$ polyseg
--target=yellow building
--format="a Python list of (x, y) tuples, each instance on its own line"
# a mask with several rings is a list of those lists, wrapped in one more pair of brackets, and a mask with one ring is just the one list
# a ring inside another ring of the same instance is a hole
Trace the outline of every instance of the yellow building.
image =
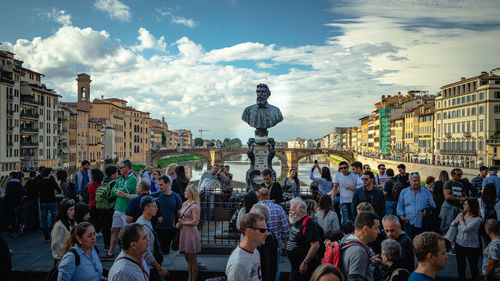
[(416, 109), (416, 120), (418, 124), (418, 129), (416, 130), (418, 143), (418, 161), (422, 163), (434, 163), (434, 156), (433, 152), (434, 142), (434, 115), (435, 107), (433, 103), (429, 103), (421, 106)]
[(361, 138), (359, 140), (359, 134), (358, 136), (358, 140), (360, 144), (360, 151), (358, 151), (362, 154), (364, 154), (368, 153), (368, 138), (369, 140), (368, 133), (368, 128), (369, 116), (365, 116), (365, 117), (360, 118), (361, 124), (361, 128), (360, 126), (361, 132), (360, 133)]
[(168, 148), (170, 145), (169, 146), (170, 137), (168, 129), (168, 125), (165, 121), (164, 117), (162, 117), (162, 120), (156, 119), (152, 119), (150, 123), (150, 135), (151, 149), (156, 150), (164, 148)]
[[(173, 130), (169, 131), (170, 137), (170, 142), (171, 148), (175, 149), (180, 148), (191, 148), (193, 144), (192, 139), (192, 135), (190, 130), (182, 129), (178, 130)], [(181, 145), (182, 142), (182, 147)]]

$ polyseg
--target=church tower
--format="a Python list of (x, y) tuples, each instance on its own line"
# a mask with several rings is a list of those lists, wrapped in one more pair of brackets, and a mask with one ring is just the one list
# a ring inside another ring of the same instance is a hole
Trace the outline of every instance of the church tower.
[(77, 88), (78, 94), (77, 92), (78, 99), (77, 101), (78, 107), (86, 110), (90, 110), (90, 85), (91, 81), (90, 76), (84, 73), (82, 73), (77, 75)]

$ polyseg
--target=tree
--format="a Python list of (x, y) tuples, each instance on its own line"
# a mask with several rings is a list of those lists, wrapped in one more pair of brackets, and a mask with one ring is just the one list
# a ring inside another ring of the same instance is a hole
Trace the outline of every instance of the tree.
[(203, 146), (203, 139), (198, 137), (199, 138), (195, 138), (194, 141), (194, 143), (196, 147), (200, 147)]
[(229, 147), (234, 148), (240, 148), (242, 147), (242, 143), (240, 139), (238, 138), (234, 138), (229, 141)]
[(223, 142), (222, 143), (222, 147), (228, 147), (229, 149), (230, 145), (230, 139), (228, 138), (224, 138)]
[(321, 148), (321, 142), (318, 142), (316, 146), (316, 148), (319, 148), (317, 149)]
[(209, 142), (207, 146), (210, 148), (214, 147), (216, 145), (212, 142), (210, 142), (210, 144)]

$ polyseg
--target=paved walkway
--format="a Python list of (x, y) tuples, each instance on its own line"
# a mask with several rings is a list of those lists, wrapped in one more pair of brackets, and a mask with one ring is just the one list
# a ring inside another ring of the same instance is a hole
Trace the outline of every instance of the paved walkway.
[[(23, 276), (13, 280), (27, 280), (25, 276), (42, 276), (49, 272), (52, 267), (53, 263), (50, 247), (50, 242), (44, 240), (41, 232), (29, 232), (20, 237), (14, 238), (7, 237), (7, 233), (2, 233), (9, 246), (15, 253), (12, 257), (13, 271), (16, 272), (15, 276)], [(219, 276), (224, 275), (225, 268), (228, 257), (227, 255), (210, 255), (200, 254), (197, 261), (206, 265), (205, 269), (200, 270), (200, 279), (215, 276)], [(182, 254), (176, 253), (165, 256), (164, 265), (173, 275), (169, 280), (183, 280), (187, 270), (187, 264)], [(438, 274), (439, 279), (443, 280), (452, 279), (458, 279), (458, 276), (455, 256), (449, 256), (446, 268)], [(284, 256), (280, 265), (280, 270), (283, 274), (284, 281), (290, 271), (290, 264)], [(101, 251), (103, 248), (102, 236), (97, 238), (97, 246)], [(103, 264), (104, 268), (110, 269), (112, 262), (106, 260)], [(46, 280), (41, 277), (38, 278), (30, 277), (30, 280)]]

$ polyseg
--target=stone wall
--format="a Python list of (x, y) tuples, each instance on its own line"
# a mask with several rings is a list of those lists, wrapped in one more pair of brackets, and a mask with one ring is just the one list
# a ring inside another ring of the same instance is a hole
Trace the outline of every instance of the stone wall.
[[(394, 170), (396, 176), (398, 173), (397, 165), (401, 164), (401, 163), (405, 164), (407, 172), (417, 172), (421, 175), (421, 180), (424, 181), (428, 176), (432, 176), (436, 178), (436, 181), (439, 177), (439, 173), (443, 170), (446, 170), (449, 174), (453, 167), (413, 163), (382, 159), (372, 158), (367, 157), (360, 155), (355, 156), (357, 160), (364, 164), (369, 164), (373, 171), (377, 170), (377, 166), (380, 164), (385, 164), (386, 168), (390, 168)], [(474, 177), (479, 174), (479, 169), (461, 168), (464, 174), (463, 178), (467, 178), (470, 180)]]

